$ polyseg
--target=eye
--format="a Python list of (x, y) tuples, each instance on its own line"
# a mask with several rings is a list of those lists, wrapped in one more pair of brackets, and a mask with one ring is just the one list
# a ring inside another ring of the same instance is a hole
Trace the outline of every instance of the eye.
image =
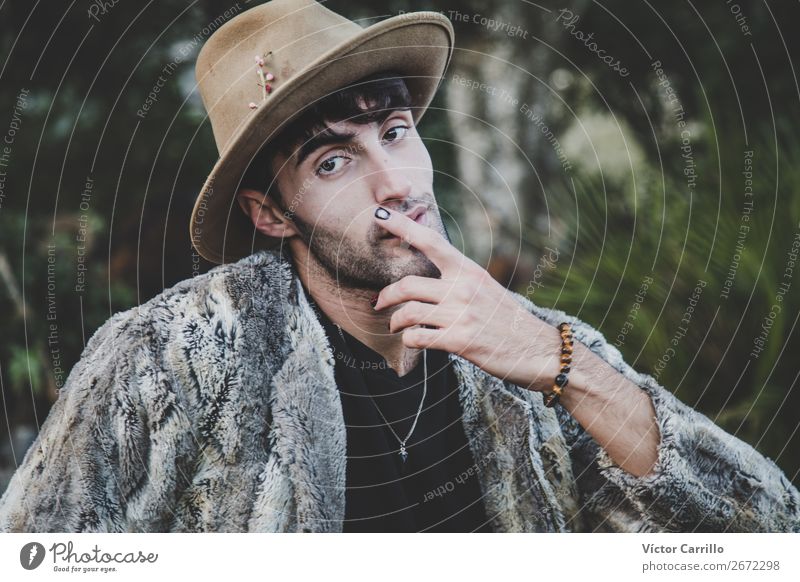
[(343, 156), (338, 155), (336, 156), (331, 156), (320, 163), (315, 172), (318, 175), (329, 175), (334, 173), (341, 169), (343, 162), (346, 158)]
[(396, 141), (403, 138), (410, 127), (405, 125), (398, 125), (390, 128), (384, 135), (384, 139), (391, 142)]

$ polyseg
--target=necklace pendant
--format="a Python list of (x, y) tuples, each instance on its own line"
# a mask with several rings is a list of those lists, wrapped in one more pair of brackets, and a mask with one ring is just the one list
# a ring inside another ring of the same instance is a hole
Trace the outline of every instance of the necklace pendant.
[(404, 446), (401, 445), (401, 447), (399, 453), (403, 462), (405, 463), (408, 456), (408, 454)]

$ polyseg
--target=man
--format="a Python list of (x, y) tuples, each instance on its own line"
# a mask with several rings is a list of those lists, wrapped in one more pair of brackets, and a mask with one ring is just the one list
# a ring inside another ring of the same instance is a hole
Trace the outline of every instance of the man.
[[(0, 503), (0, 529), (15, 531), (797, 531), (800, 527), (800, 494), (773, 463), (682, 404), (649, 376), (636, 373), (595, 329), (561, 311), (544, 309), (507, 290), (450, 244), (433, 194), (433, 166), (416, 127), (451, 57), (453, 31), (447, 19), (430, 12), (394, 17), (364, 29), (309, 0), (275, 0), (240, 15), (211, 36), (198, 59), (198, 80), (222, 155), (197, 201), (191, 224), (192, 241), (203, 256), (226, 265), (172, 288), (142, 306), (114, 316), (94, 335)], [(556, 406), (545, 406), (540, 391), (551, 396), (563, 388)]]

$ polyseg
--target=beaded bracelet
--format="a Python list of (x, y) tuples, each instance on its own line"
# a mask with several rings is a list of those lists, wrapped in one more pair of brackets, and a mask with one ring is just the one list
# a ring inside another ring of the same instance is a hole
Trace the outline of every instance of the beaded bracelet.
[(559, 400), (564, 388), (568, 383), (568, 374), (571, 368), (573, 345), (573, 335), (570, 324), (563, 322), (558, 325), (561, 337), (561, 351), (560, 358), (561, 366), (560, 373), (555, 377), (553, 386), (551, 391), (544, 394), (544, 403), (546, 407), (553, 407)]

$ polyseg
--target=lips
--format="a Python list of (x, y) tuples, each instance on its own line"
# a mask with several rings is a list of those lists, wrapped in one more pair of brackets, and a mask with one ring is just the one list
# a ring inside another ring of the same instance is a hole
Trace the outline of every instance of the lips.
[(416, 208), (410, 213), (407, 216), (416, 222), (422, 224), (426, 224), (426, 208), (423, 206), (421, 206)]
[[(427, 226), (427, 206), (421, 205), (416, 207), (410, 212), (406, 214), (407, 217), (422, 225)], [(385, 239), (400, 238), (395, 235), (389, 232), (387, 232), (379, 238)]]

